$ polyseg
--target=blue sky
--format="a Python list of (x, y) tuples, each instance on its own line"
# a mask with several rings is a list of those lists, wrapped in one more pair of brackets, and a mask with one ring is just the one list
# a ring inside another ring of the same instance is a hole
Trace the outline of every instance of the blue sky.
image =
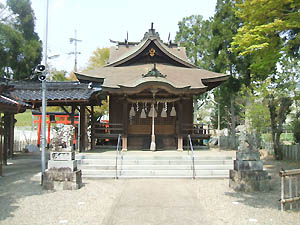
[[(49, 60), (49, 63), (56, 68), (65, 70), (69, 72), (73, 70), (74, 66), (74, 55), (68, 55), (69, 52), (74, 52), (74, 44), (70, 44), (70, 38), (74, 38), (75, 29), (77, 32), (77, 39), (83, 40), (78, 45), (78, 51), (82, 53), (78, 57), (78, 65), (79, 69), (85, 67), (93, 51), (98, 47), (108, 47), (112, 45), (108, 39), (124, 41), (127, 31), (129, 35), (129, 41), (140, 41), (145, 33), (150, 27), (151, 22), (154, 22), (154, 27), (159, 33), (162, 40), (166, 41), (170, 31), (173, 40), (178, 30), (178, 22), (183, 18), (195, 14), (201, 15), (206, 19), (214, 15), (216, 0), (185, 0), (181, 1), (157, 0), (112, 0), (108, 1), (98, 0), (49, 0), (49, 18), (48, 41), (48, 56), (59, 55), (59, 57)], [(35, 13), (36, 19), (36, 30), (43, 41), (45, 38), (46, 0), (32, 0), (32, 7)]]

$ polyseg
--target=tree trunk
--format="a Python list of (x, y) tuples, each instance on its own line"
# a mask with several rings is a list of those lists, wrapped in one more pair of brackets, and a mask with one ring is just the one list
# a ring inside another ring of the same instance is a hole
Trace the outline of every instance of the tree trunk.
[[(271, 124), (272, 140), (274, 148), (275, 158), (277, 160), (282, 160), (282, 154), (280, 142), (280, 137), (283, 130), (282, 126), (286, 119), (286, 118), (290, 111), (290, 106), (292, 105), (292, 101), (291, 99), (286, 97), (282, 97), (278, 100), (275, 100), (274, 96), (272, 95), (271, 95), (268, 102), (268, 106), (270, 114)], [(277, 113), (276, 107), (279, 103), (279, 109)]]
[(236, 121), (235, 109), (234, 104), (235, 97), (233, 95), (231, 98), (231, 103), (230, 101), (231, 107), (230, 106), (231, 114), (231, 134), (234, 138), (235, 137)]

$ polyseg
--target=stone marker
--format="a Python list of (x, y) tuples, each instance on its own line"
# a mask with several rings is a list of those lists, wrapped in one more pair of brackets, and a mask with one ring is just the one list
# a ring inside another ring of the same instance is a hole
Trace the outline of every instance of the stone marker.
[(236, 160), (234, 160), (234, 169), (230, 171), (230, 175), (229, 186), (236, 191), (254, 192), (255, 191), (270, 191), (270, 178), (267, 172), (263, 170), (263, 164), (260, 158), (260, 154), (257, 148), (256, 143), (255, 136), (244, 131), (241, 131), (239, 139), (239, 145), (238, 150), (236, 154)]
[(73, 126), (69, 125), (65, 125), (62, 130), (58, 130), (54, 133), (53, 144), (53, 148), (55, 151), (50, 152), (50, 159), (48, 162), (48, 168), (45, 173), (43, 180), (43, 188), (47, 190), (74, 190), (79, 189), (82, 185), (82, 177), (81, 170), (77, 170), (77, 162), (75, 159), (75, 154), (72, 150), (72, 143), (71, 143), (73, 132)]

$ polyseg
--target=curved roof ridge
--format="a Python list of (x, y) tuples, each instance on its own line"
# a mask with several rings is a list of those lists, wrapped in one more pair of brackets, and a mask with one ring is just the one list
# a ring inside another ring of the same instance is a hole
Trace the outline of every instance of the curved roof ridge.
[(129, 49), (120, 56), (113, 61), (106, 65), (104, 66), (106, 67), (110, 67), (119, 66), (123, 64), (137, 56), (144, 50), (153, 42), (163, 53), (173, 60), (185, 67), (193, 68), (197, 68), (197, 67), (186, 59), (181, 57), (173, 51), (171, 51), (166, 44), (162, 42), (160, 38), (157, 34), (157, 32), (153, 34), (154, 33), (151, 33), (147, 32), (141, 42), (137, 45), (133, 47), (127, 48)]
[(122, 55), (119, 58), (112, 62), (104, 66), (105, 67), (109, 67), (114, 66), (120, 62), (122, 61), (126, 61), (125, 62), (130, 59), (133, 58), (133, 54), (135, 56), (137, 53), (142, 51), (147, 47), (150, 42), (147, 45), (146, 42), (150, 40), (149, 39), (145, 39), (136, 46), (130, 49)]

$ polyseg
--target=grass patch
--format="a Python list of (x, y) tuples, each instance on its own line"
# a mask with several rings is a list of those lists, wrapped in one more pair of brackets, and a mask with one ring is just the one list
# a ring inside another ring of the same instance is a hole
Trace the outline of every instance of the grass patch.
[[(283, 142), (283, 141), (290, 142), (292, 142), (290, 143), (294, 142), (294, 140), (293, 133), (282, 133), (280, 137), (280, 141)], [(270, 142), (272, 141), (272, 137), (271, 134), (267, 133), (263, 133), (265, 134), (262, 134), (262, 139), (266, 142)]]
[(15, 125), (15, 126), (19, 127), (26, 126), (30, 126), (31, 128), (32, 124), (32, 114), (31, 110), (27, 110), (23, 113), (20, 113), (15, 115), (15, 118), (17, 121)]

